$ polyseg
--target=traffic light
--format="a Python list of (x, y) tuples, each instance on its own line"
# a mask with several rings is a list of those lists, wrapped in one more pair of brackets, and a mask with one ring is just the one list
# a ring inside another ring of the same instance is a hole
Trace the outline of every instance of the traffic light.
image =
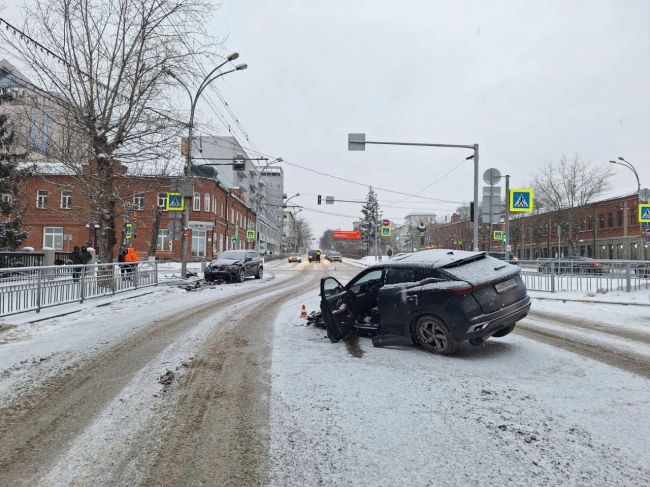
[(474, 202), (471, 202), (470, 205), (470, 221), (473, 222), (474, 222), (475, 215), (475, 211)]
[(321, 205), (322, 201), (322, 197), (319, 193), (317, 196), (317, 204), (320, 205)]

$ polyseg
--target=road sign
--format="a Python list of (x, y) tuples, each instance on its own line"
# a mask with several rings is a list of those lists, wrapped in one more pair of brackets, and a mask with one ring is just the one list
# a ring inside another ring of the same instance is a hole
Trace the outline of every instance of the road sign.
[(334, 196), (326, 196), (325, 199), (325, 203), (328, 204), (334, 204)]
[(499, 170), (495, 168), (491, 168), (486, 170), (483, 174), (483, 179), (487, 185), (488, 184), (492, 186), (498, 184), (501, 179), (501, 174)]
[(493, 233), (493, 238), (494, 240), (498, 240), (500, 241), (504, 239), (504, 232), (499, 230), (495, 230)]
[(382, 225), (381, 227), (381, 231), (380, 233), (382, 237), (391, 237), (391, 230), (392, 230), (390, 226), (386, 226)]
[(248, 229), (246, 232), (246, 239), (250, 241), (256, 240), (255, 239), (255, 230), (253, 229)]
[(166, 211), (184, 211), (184, 199), (182, 193), (174, 193), (171, 192), (167, 194)]
[(639, 222), (642, 223), (649, 223), (650, 221), (650, 204), (639, 204)]
[(385, 226), (386, 226), (390, 225), (390, 221), (387, 219), (383, 219), (382, 221), (382, 225)]
[(133, 226), (131, 223), (127, 223), (125, 226), (125, 237), (126, 239), (130, 239), (132, 238), (133, 230)]
[(639, 197), (640, 201), (646, 202), (650, 202), (650, 188), (641, 188), (639, 192)]
[(360, 231), (348, 231), (337, 230), (333, 231), (333, 238), (336, 239), (361, 239), (362, 236)]
[(365, 133), (348, 133), (348, 150), (353, 151), (365, 151)]
[(509, 208), (511, 212), (532, 212), (534, 207), (534, 196), (532, 188), (510, 189)]

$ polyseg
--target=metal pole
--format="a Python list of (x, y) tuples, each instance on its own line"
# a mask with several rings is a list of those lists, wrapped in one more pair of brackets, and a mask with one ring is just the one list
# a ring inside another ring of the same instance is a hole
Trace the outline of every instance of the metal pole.
[(473, 147), (474, 151), (474, 158), (473, 156), (474, 164), (474, 214), (473, 231), (474, 251), (479, 251), (479, 243), (478, 238), (479, 234), (478, 230), (479, 210), (478, 200), (479, 196), (479, 145), (475, 143)]
[[(181, 277), (185, 278), (187, 274), (188, 246), (188, 240), (186, 230), (189, 228), (190, 208), (192, 197), (183, 196), (185, 203), (185, 207), (183, 213), (181, 233)], [(191, 181), (192, 169), (192, 155), (193, 121), (195, 104), (191, 97), (192, 101), (190, 119), (188, 126), (188, 145), (186, 159), (187, 178)]]
[(505, 196), (505, 236), (504, 249), (506, 261), (508, 257), (507, 252), (508, 252), (507, 248), (510, 243), (510, 212), (509, 208), (510, 198), (509, 192), (510, 190), (510, 175), (506, 175)]
[(493, 209), (492, 202), (493, 189), (494, 185), (490, 182), (489, 213), (489, 221), (488, 242), (488, 246), (487, 250), (489, 251), (492, 250), (493, 231), (492, 214)]

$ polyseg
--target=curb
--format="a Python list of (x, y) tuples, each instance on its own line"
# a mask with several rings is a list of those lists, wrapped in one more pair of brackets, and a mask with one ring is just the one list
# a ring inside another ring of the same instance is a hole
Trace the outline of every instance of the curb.
[(636, 306), (641, 306), (650, 307), (650, 303), (634, 303), (630, 302), (610, 301), (600, 301), (579, 299), (563, 298), (537, 297), (530, 296), (533, 299), (553, 301), (572, 302), (594, 304), (609, 304), (613, 305)]

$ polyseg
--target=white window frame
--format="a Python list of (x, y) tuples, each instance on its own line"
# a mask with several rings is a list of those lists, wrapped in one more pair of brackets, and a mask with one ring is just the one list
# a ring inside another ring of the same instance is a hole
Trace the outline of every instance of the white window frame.
[(60, 209), (71, 209), (72, 207), (72, 191), (68, 190), (61, 191), (60, 205)]
[(159, 192), (158, 194), (157, 201), (157, 206), (162, 208), (164, 212), (165, 210), (166, 212), (167, 202), (167, 197), (168, 199), (167, 193), (163, 192)]
[(218, 211), (218, 207), (217, 200), (216, 196), (213, 197), (212, 206), (212, 210), (215, 215), (216, 215)]
[(191, 243), (191, 255), (194, 257), (205, 257), (207, 254), (207, 232), (204, 230), (192, 230)]
[(36, 208), (41, 209), (46, 209), (48, 204), (49, 196), (49, 191), (47, 190), (37, 190)]
[(52, 248), (56, 250), (62, 250), (63, 248), (64, 234), (63, 227), (43, 227), (43, 248), (47, 247)]
[(168, 252), (172, 250), (171, 249), (168, 229), (159, 229), (158, 234), (156, 251), (160, 251)]
[(137, 192), (133, 194), (133, 196), (132, 202), (133, 202), (134, 209), (139, 210), (143, 210), (144, 208), (144, 202), (145, 196), (144, 192)]
[(201, 195), (198, 191), (193, 193), (192, 203), (193, 207), (193, 211), (200, 211), (201, 209)]
[(210, 212), (211, 197), (209, 193), (205, 193), (204, 196), (204, 211), (206, 212)]

